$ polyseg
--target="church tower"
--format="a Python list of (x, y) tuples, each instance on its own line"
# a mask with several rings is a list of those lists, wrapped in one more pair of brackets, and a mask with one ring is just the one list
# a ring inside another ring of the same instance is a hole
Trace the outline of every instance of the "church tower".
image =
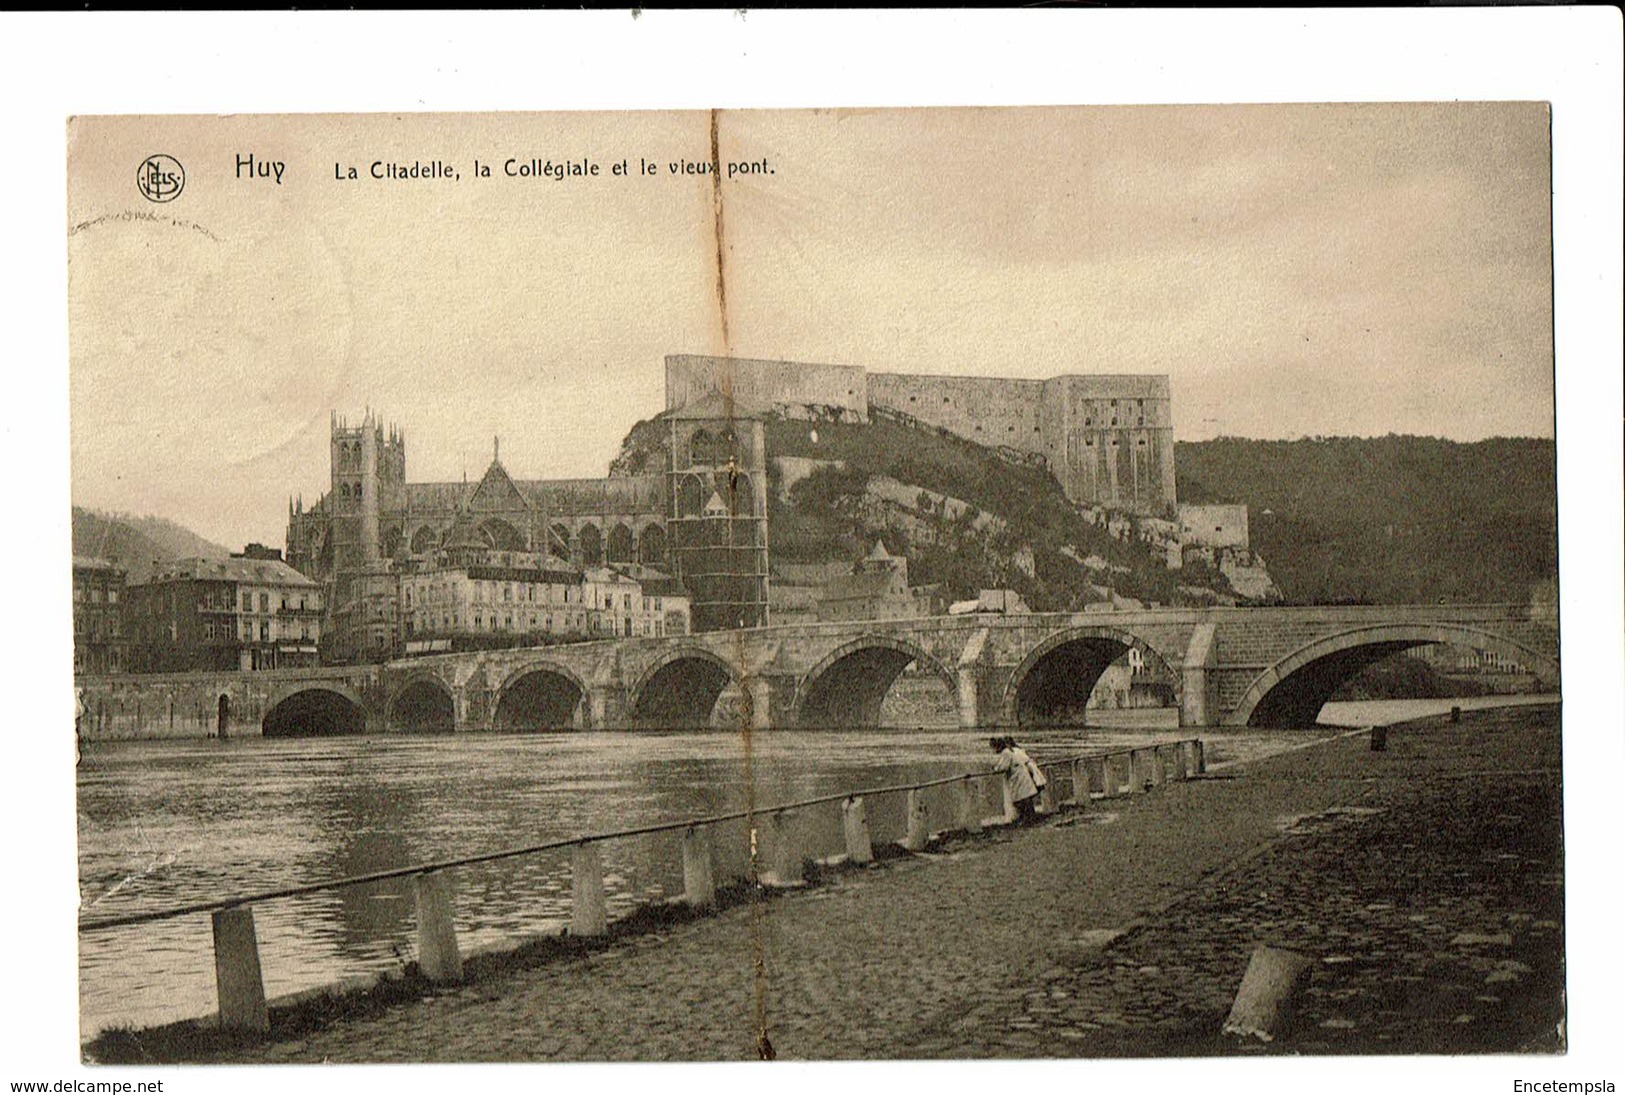
[(767, 626), (769, 587), (765, 439), (763, 421), (757, 416), (738, 413), (717, 395), (668, 413), (670, 431), (669, 552), (675, 575), (690, 592), (695, 631)]
[(385, 518), (395, 518), (405, 509), (405, 457), (404, 438), (393, 426), (386, 432), (382, 423), (369, 409), (359, 426), (352, 427), (334, 412), (331, 425), (330, 494), (333, 567), (335, 574), (358, 570), (376, 564), (383, 555), (381, 525)]

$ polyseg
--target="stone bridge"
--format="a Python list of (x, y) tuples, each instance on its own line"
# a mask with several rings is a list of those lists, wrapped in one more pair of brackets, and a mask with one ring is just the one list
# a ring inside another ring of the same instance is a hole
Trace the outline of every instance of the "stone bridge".
[(320, 733), (577, 729), (648, 729), (700, 726), (735, 717), (758, 729), (877, 726), (883, 699), (904, 671), (940, 680), (963, 727), (1010, 727), (1076, 720), (1105, 668), (1134, 650), (1174, 682), (1182, 726), (1239, 725), (1286, 727), (1311, 725), (1322, 704), (1345, 680), (1384, 657), (1419, 645), (1447, 643), (1501, 653), (1554, 689), (1558, 686), (1559, 636), (1555, 608), (1500, 605), (1442, 605), (1149, 610), (1102, 613), (983, 615), (784, 626), (666, 638), (635, 639), (430, 656), (370, 666), (228, 674), (130, 675), (80, 678), (84, 735), (97, 738)]

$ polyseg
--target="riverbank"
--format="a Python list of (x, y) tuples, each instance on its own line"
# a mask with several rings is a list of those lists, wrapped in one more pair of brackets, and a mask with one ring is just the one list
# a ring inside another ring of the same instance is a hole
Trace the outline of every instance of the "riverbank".
[(765, 1037), (778, 1057), (1089, 1056), (1248, 1052), (1216, 1035), (1252, 947), (1269, 942), (1319, 959), (1297, 1031), (1269, 1046), (1271, 1052), (1519, 1051), (1561, 1048), (1562, 880), (1557, 709), (1527, 708), (1470, 714), (1455, 726), (1440, 718), (1391, 729), (1386, 753), (1370, 753), (1363, 735), (1268, 758), (1150, 795), (1102, 800), (1039, 829), (950, 840), (934, 853), (895, 861), (880, 870), (838, 873), (808, 892), (738, 905), (712, 918), (678, 923), (367, 1014), (353, 1014), (273, 1043), (204, 1047), (190, 1059), (223, 1061), (670, 1060), (755, 1058)]

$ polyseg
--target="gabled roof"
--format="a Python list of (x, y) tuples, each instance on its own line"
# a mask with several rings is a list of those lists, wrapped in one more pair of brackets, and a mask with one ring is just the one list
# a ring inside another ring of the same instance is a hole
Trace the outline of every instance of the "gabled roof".
[(519, 489), (499, 461), (494, 459), (468, 502), (467, 506), (468, 512), (511, 512), (517, 509), (530, 510), (530, 501)]

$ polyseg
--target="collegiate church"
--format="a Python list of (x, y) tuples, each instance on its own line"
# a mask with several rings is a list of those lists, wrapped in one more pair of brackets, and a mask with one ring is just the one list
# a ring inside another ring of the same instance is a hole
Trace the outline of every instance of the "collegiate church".
[(574, 568), (635, 565), (671, 575), (691, 594), (694, 630), (760, 626), (768, 623), (767, 459), (762, 418), (833, 415), (863, 421), (873, 412), (898, 416), (1042, 463), (1054, 473), (1073, 502), (1153, 515), (1170, 513), (1174, 506), (1172, 428), (1167, 376), (1063, 376), (1044, 381), (867, 373), (860, 367), (676, 355), (666, 358), (665, 471), (565, 480), (515, 479), (501, 463), (499, 448), (478, 482), (408, 482), (405, 437), (370, 412), (355, 426), (334, 414), (331, 425), (330, 490), (312, 506), (290, 501), (286, 561), (326, 587), (336, 645), (364, 654), (370, 629), (388, 646), (392, 591), (400, 573), (433, 559), (447, 546), (480, 543), (495, 551), (537, 553)]

